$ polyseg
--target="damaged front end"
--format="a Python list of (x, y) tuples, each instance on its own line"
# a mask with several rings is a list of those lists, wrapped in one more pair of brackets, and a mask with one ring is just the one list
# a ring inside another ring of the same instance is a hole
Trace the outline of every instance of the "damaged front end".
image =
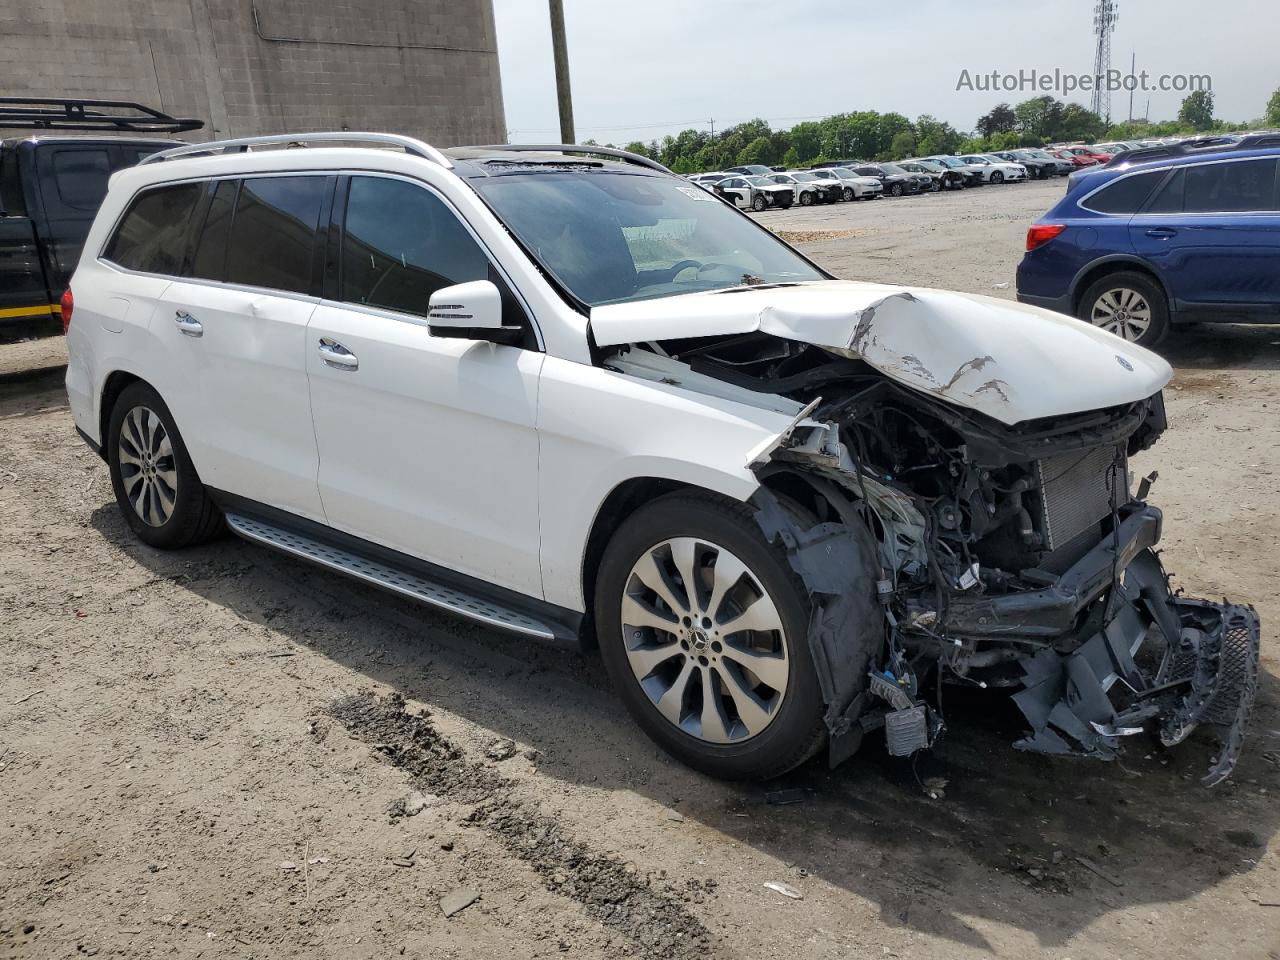
[[(1129, 458), (1153, 443), (1166, 426), (1161, 393), (1095, 410), (1009, 422), (953, 400), (944, 389), (967, 372), (929, 378), (939, 389), (911, 387), (847, 349), (818, 346), (759, 331), (722, 338), (663, 342), (658, 360), (751, 392), (782, 395), (805, 406), (788, 429), (751, 455), (750, 466), (764, 482), (755, 507), (765, 536), (783, 542), (816, 602), (810, 642), (826, 696), (833, 764), (854, 752), (865, 732), (883, 727), (890, 753), (904, 756), (931, 744), (943, 725), (936, 702), (926, 696), (926, 677), (1010, 689), (1030, 727), (1017, 749), (1114, 759), (1127, 737), (1146, 732), (1173, 746), (1199, 728), (1214, 733), (1219, 746), (1203, 781), (1208, 786), (1226, 779), (1238, 761), (1256, 685), (1260, 625), (1252, 607), (1190, 599), (1172, 591), (1156, 552), (1163, 516), (1146, 499), (1154, 474), (1131, 490)], [(802, 479), (822, 505), (816, 526), (804, 530), (778, 503), (777, 490), (792, 490), (780, 476)], [(989, 355), (968, 362), (984, 383), (1001, 383), (999, 365)], [(876, 336), (864, 325), (851, 328), (852, 337)]]

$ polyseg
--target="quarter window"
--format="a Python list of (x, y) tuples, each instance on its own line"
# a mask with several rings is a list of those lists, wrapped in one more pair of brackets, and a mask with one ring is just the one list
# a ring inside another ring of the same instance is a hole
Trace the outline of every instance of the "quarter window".
[(181, 273), (188, 221), (200, 195), (201, 184), (190, 183), (151, 189), (139, 195), (130, 205), (104, 253), (105, 258), (127, 269), (151, 273), (176, 275)]
[(303, 293), (311, 292), (312, 268), (319, 218), (329, 180), (320, 176), (268, 177), (243, 180), (236, 204), (226, 264), (226, 279), (233, 283)]
[(1276, 158), (1267, 158), (1200, 165), (1186, 167), (1184, 212), (1195, 213), (1263, 211), (1275, 209)]
[(1132, 214), (1141, 208), (1155, 188), (1166, 175), (1167, 171), (1159, 170), (1124, 177), (1103, 188), (1085, 201), (1082, 205), (1097, 212), (1112, 214)]
[(432, 292), (459, 283), (491, 278), (487, 257), (453, 212), (438, 197), (423, 188), (404, 181), (377, 177), (353, 177), (350, 182), (342, 249), (341, 299), (347, 302), (365, 304), (425, 317)]

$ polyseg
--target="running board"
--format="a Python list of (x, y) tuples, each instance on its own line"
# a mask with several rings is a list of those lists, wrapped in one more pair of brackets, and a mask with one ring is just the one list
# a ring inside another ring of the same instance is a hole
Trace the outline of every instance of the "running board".
[(265, 522), (239, 514), (227, 513), (225, 519), (230, 529), (239, 536), (418, 601), (503, 630), (546, 639), (554, 639), (557, 633), (548, 625), (524, 614), (404, 570)]

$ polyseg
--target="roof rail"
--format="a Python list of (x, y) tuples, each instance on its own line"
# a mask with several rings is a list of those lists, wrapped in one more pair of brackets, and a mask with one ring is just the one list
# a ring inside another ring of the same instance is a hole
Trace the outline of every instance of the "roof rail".
[[(62, 98), (35, 98), (6, 96), (0, 98), (0, 128), (174, 133), (198, 130), (204, 127), (204, 121), (192, 118), (176, 118), (157, 110), (135, 102), (110, 100)], [(121, 113), (110, 113), (103, 110), (128, 111)]]
[(557, 144), (503, 144), (499, 145), (478, 145), (459, 149), (490, 150), (509, 152), (544, 152), (586, 155), (596, 155), (619, 160), (646, 167), (664, 173), (673, 174), (671, 170), (660, 163), (642, 155), (615, 148), (592, 145)]
[(304, 147), (312, 143), (369, 143), (400, 147), (407, 153), (430, 160), (447, 169), (452, 169), (453, 162), (436, 148), (415, 138), (396, 134), (340, 131), (273, 135), (241, 138), (186, 145), (152, 154), (142, 160), (140, 164), (158, 162), (183, 157), (217, 153), (229, 154), (246, 152), (252, 147), (275, 145), (297, 147)]
[(1197, 138), (1177, 144), (1123, 151), (1114, 155), (1105, 166), (1112, 167), (1132, 162), (1190, 155), (1203, 152), (1236, 151), (1276, 146), (1280, 148), (1280, 134), (1276, 133), (1253, 134), (1242, 138), (1228, 136), (1209, 136)]

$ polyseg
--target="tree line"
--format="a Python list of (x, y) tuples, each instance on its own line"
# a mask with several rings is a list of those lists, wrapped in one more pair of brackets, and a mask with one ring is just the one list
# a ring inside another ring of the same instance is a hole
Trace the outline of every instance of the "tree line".
[(960, 132), (947, 123), (926, 114), (912, 120), (900, 114), (863, 111), (836, 114), (819, 120), (800, 122), (787, 129), (774, 130), (761, 118), (725, 128), (715, 134), (691, 128), (647, 143), (636, 141), (624, 145), (627, 150), (653, 158), (678, 173), (687, 174), (745, 164), (798, 167), (836, 160), (894, 161), (908, 157), (1037, 147), (1056, 142), (1119, 140), (1220, 131), (1262, 125), (1280, 127), (1280, 92), (1279, 88), (1270, 98), (1263, 118), (1250, 124), (1231, 124), (1214, 118), (1213, 93), (1197, 90), (1183, 100), (1177, 120), (1153, 123), (1143, 120), (1109, 124), (1097, 114), (1076, 103), (1064, 103), (1050, 96), (1035, 97), (1014, 105), (1002, 102), (976, 121), (974, 132)]

